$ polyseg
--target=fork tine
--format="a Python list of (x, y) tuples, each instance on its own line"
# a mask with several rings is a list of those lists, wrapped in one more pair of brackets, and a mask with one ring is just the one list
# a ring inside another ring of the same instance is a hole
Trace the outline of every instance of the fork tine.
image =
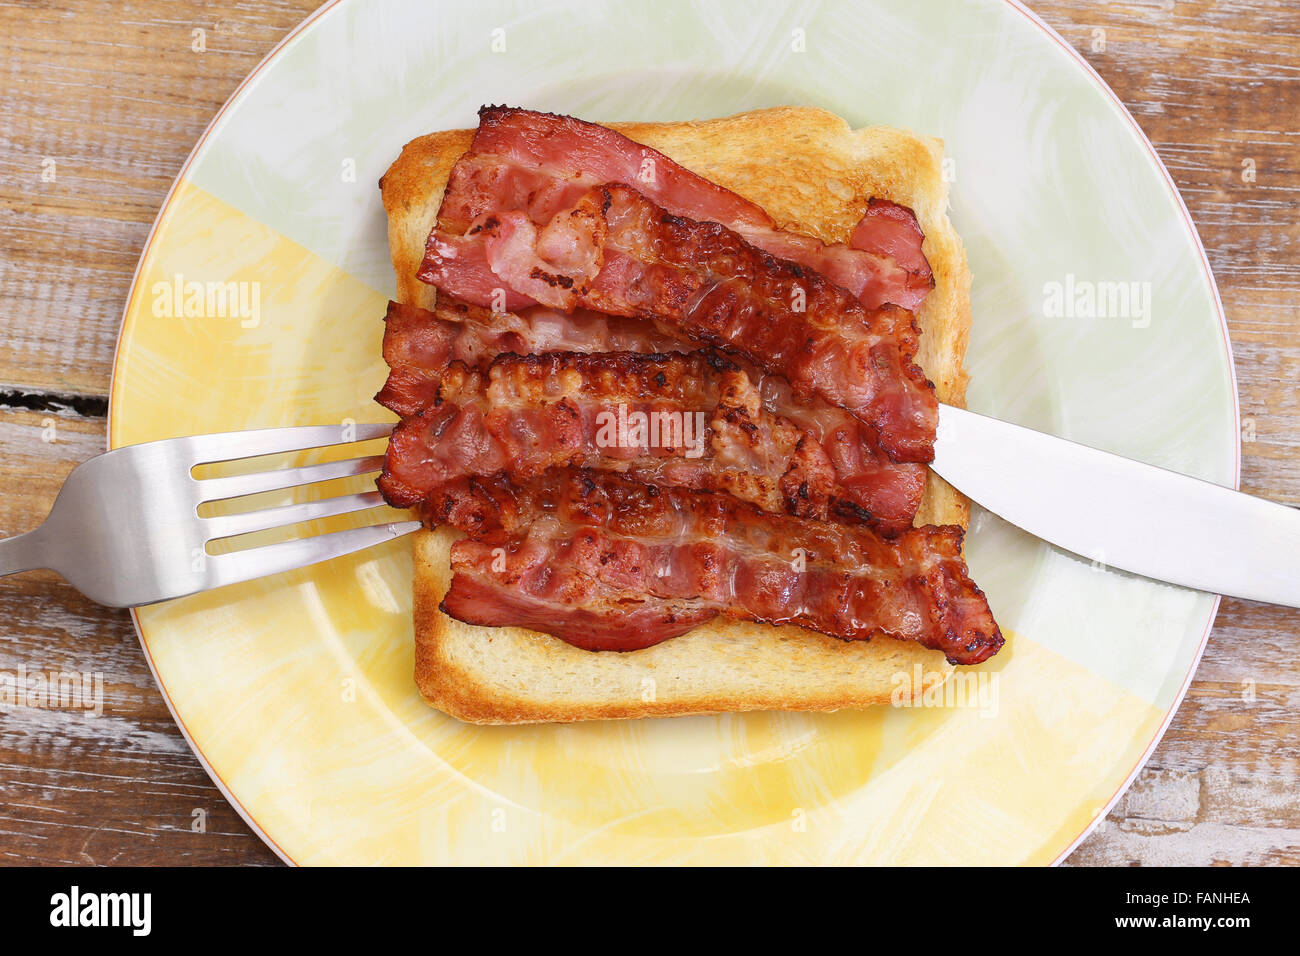
[(212, 463), (299, 450), (354, 441), (358, 442), (388, 436), (394, 427), (392, 423), (312, 426), (259, 429), (194, 436), (174, 440), (185, 444), (195, 464)]
[(213, 587), (245, 581), (307, 566), (362, 550), (409, 533), (422, 526), (419, 521), (405, 521), (350, 529), (276, 543), (233, 553), (209, 557), (209, 576)]
[(386, 504), (378, 491), (341, 496), (230, 515), (215, 516), (202, 519), (208, 533), (208, 540), (216, 539), (295, 524), (300, 522), (374, 508)]
[(344, 477), (360, 475), (379, 470), (383, 466), (384, 456), (363, 457), (294, 468), (197, 480), (202, 501), (220, 500)]

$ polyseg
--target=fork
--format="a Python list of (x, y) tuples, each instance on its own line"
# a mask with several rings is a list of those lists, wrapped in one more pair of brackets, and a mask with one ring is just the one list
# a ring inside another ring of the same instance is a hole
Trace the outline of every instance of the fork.
[(207, 543), (220, 539), (373, 508), (385, 504), (377, 490), (233, 514), (200, 516), (200, 504), (373, 472), (381, 467), (383, 456), (369, 456), (297, 467), (198, 479), (191, 474), (196, 466), (380, 438), (391, 433), (392, 425), (352, 424), (264, 429), (169, 439), (115, 449), (78, 465), (68, 476), (45, 522), (30, 532), (0, 541), (0, 575), (40, 568), (54, 569), (86, 596), (107, 606), (126, 607), (150, 604), (311, 565), (363, 549), (409, 533), (420, 526), (419, 521), (388, 522), (289, 540), (222, 554), (209, 554)]

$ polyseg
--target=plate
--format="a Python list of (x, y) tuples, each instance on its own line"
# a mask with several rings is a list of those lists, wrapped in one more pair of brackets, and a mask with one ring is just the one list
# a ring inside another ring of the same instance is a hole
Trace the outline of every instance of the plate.
[[(197, 145), (164, 204), (141, 259), (122, 325), (109, 409), (111, 447), (179, 435), (281, 425), (385, 420), (370, 398), (384, 380), (380, 318), (393, 284), (376, 181), (406, 141), (426, 131), (473, 125), (479, 104), (502, 102), (606, 120), (671, 120), (791, 103), (824, 106), (858, 125), (902, 125), (946, 140), (954, 221), (974, 271), (971, 408), (1217, 482), (1235, 486), (1239, 455), (1235, 385), (1225, 324), (1205, 255), (1172, 182), (1132, 118), (1082, 58), (1024, 8), (1007, 2), (828, 2), (756, 8), (752, 3), (434, 3), (329, 3), (278, 46), (231, 98)], [(136, 611), (141, 643), (179, 726), (223, 792), (282, 858), (295, 863), (1048, 864), (1063, 858), (1104, 814), (1152, 750), (1185, 692), (1217, 609), (1217, 599), (1123, 574), (1055, 550), (977, 510), (968, 541), (969, 563), (1009, 636), (1008, 648), (930, 706), (825, 714), (757, 714), (517, 728), (465, 726), (424, 706), (414, 688), (409, 541), (312, 568)]]

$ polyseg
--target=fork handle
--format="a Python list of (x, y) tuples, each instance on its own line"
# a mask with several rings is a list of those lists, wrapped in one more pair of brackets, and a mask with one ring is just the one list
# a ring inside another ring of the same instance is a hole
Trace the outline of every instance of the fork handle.
[(48, 567), (48, 554), (42, 525), (31, 531), (8, 538), (0, 539), (0, 576), (28, 570)]

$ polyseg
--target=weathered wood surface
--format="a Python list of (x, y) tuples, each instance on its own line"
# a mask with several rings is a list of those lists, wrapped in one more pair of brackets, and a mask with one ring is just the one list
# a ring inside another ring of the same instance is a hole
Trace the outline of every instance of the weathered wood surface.
[[(19, 533), (42, 517), (72, 465), (101, 450), (113, 347), (129, 282), (150, 225), (176, 172), (214, 112), (265, 53), (315, 6), (306, 0), (182, 3), (154, 0), (108, 4), (84, 0), (0, 3), (0, 309), (7, 326), (0, 353), (0, 534)], [(1086, 56), (1130, 108), (1168, 166), (1204, 238), (1231, 326), (1243, 410), (1253, 439), (1244, 445), (1243, 488), (1300, 506), (1300, 34), (1300, 8), (1288, 1), (1096, 3), (1091, 0), (1039, 0), (1030, 6)], [(0, 717), (0, 863), (273, 863), (276, 858), (240, 820), (187, 749), (153, 683), (127, 616), (90, 603), (49, 573), (0, 578), (0, 673), (27, 668), (102, 673), (105, 715), (96, 718), (70, 709), (22, 709)], [(1195, 863), (1300, 863), (1300, 612), (1226, 600), (1195, 681), (1161, 746), (1105, 823), (1070, 858), (1074, 864)], [(191, 52), (194, 29), (205, 29), (206, 52)]]

